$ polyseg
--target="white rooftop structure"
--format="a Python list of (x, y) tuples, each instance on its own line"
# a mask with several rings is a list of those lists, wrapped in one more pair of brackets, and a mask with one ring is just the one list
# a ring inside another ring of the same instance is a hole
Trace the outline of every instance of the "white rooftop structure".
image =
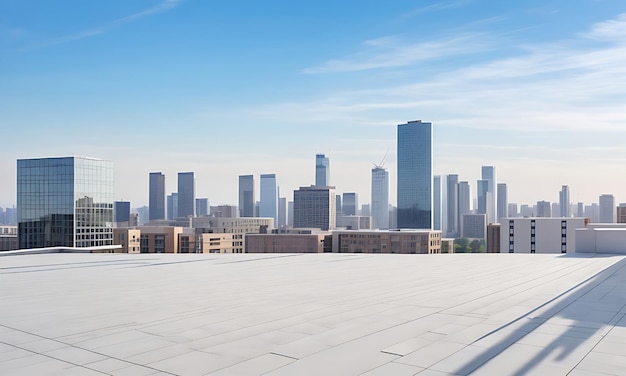
[(358, 375), (526, 375), (626, 375), (626, 256), (513, 254), (390, 255), (355, 254), (242, 254), (238, 255), (76, 254), (24, 254), (0, 257), (0, 375)]

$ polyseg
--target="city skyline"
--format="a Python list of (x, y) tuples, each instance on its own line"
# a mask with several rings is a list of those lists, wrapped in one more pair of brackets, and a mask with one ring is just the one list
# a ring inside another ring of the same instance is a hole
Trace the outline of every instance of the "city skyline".
[[(148, 172), (161, 171), (167, 176), (166, 195), (176, 191), (176, 172), (195, 171), (198, 197), (207, 197), (212, 204), (237, 203), (237, 176), (275, 172), (285, 196), (315, 180), (310, 157), (321, 151), (332, 160), (331, 183), (340, 192), (359, 192), (361, 202), (370, 202), (371, 167), (390, 149), (385, 167), (390, 171), (390, 202), (396, 203), (395, 125), (420, 118), (433, 122), (433, 174), (457, 174), (474, 189), (482, 165), (497, 166), (499, 181), (507, 182), (509, 202), (529, 205), (541, 200), (557, 202), (559, 187), (569, 185), (572, 202), (596, 203), (600, 194), (614, 194), (616, 204), (625, 200), (619, 189), (626, 184), (623, 172), (626, 148), (621, 142), (626, 132), (623, 106), (626, 46), (626, 4), (618, 1), (528, 1), (523, 4), (495, 4), (482, 1), (440, 1), (419, 7), (404, 1), (359, 7), (324, 1), (293, 6), (279, 0), (263, 7), (253, 2), (214, 5), (202, 2), (169, 0), (143, 3), (107, 3), (56, 11), (58, 4), (40, 4), (36, 14), (28, 4), (17, 2), (0, 6), (0, 67), (3, 143), (0, 153), (0, 207), (16, 205), (16, 159), (83, 154), (115, 162), (115, 199), (131, 201), (135, 207), (148, 204)], [(227, 137), (231, 142), (213, 142)]]

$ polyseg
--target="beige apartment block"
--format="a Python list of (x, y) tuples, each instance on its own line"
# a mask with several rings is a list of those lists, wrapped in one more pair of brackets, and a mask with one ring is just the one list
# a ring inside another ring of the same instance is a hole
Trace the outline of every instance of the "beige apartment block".
[(442, 234), (441, 231), (427, 230), (417, 230), (387, 231), (384, 230), (380, 231), (333, 231), (332, 242), (332, 249), (334, 253), (383, 253), (406, 254), (426, 254), (441, 253)]
[(325, 238), (329, 233), (320, 233), (310, 234), (250, 234), (246, 235), (246, 253), (322, 253), (324, 250), (324, 242)]
[(116, 253), (140, 253), (140, 246), (141, 230), (134, 228), (113, 228), (113, 245), (122, 245), (121, 249), (115, 250)]
[(243, 235), (230, 233), (183, 233), (179, 235), (179, 244), (178, 253), (244, 253), (243, 242)]
[(162, 227), (152, 226), (143, 226), (138, 228), (140, 231), (140, 253), (177, 253), (179, 236), (183, 231), (183, 227), (166, 226)]

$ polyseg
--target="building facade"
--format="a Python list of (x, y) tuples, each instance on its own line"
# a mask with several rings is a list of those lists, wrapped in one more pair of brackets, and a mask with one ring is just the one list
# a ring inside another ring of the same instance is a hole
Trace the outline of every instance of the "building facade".
[(262, 174), (260, 177), (260, 196), (259, 211), (258, 215), (261, 217), (267, 217), (274, 218), (274, 223), (278, 223), (278, 189), (275, 174)]
[(372, 169), (371, 201), (371, 213), (373, 224), (373, 228), (384, 230), (389, 228), (389, 174), (387, 170), (381, 166), (377, 166)]
[(240, 217), (256, 217), (255, 207), (256, 203), (255, 202), (254, 175), (240, 175), (239, 178), (239, 207)]
[(18, 241), (20, 249), (61, 246), (66, 247), (95, 247), (112, 245), (113, 235), (113, 198), (114, 182), (112, 162), (84, 157), (63, 157), (59, 158), (23, 159), (17, 160), (17, 197), (18, 219)]
[(318, 228), (326, 231), (335, 229), (336, 224), (335, 200), (335, 187), (329, 186), (324, 187), (320, 186), (312, 186), (308, 187), (302, 187), (294, 191), (294, 228)]
[(329, 158), (322, 154), (316, 154), (315, 177), (315, 186), (330, 186), (330, 165)]
[(130, 212), (131, 210), (129, 201), (114, 201), (114, 222), (119, 223), (130, 223)]
[(349, 192), (347, 193), (343, 193), (342, 204), (342, 210), (343, 214), (348, 215), (358, 215), (358, 194), (355, 192)]
[(322, 253), (324, 250), (324, 240), (327, 234), (319, 233), (313, 234), (246, 234), (246, 253)]
[(528, 218), (506, 218), (501, 225), (501, 243), (500, 247), (501, 253), (567, 253), (574, 252), (576, 248), (576, 230), (586, 227), (589, 222), (587, 218), (549, 218), (532, 217)]
[(165, 175), (160, 172), (151, 172), (149, 175), (149, 220), (159, 220), (166, 219), (166, 198)]
[(616, 223), (616, 208), (615, 199), (612, 194), (604, 194), (599, 197), (599, 223)]
[(432, 163), (432, 124), (419, 120), (397, 125), (397, 227), (409, 229), (432, 229), (433, 182)]
[(193, 172), (178, 172), (178, 217), (186, 218), (195, 216), (195, 178)]
[(487, 214), (465, 214), (462, 218), (462, 226), (461, 233), (462, 237), (470, 239), (486, 239), (487, 221)]
[(392, 231), (333, 231), (332, 238), (332, 249), (334, 253), (361, 253), (426, 254), (441, 253), (441, 231), (425, 230), (410, 230)]

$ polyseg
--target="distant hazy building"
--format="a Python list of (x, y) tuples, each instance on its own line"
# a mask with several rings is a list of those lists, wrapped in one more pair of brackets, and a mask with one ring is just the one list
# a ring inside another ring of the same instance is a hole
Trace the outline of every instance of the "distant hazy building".
[(389, 228), (389, 174), (387, 170), (379, 166), (372, 169), (371, 203), (373, 228), (385, 230)]
[(576, 229), (585, 228), (587, 222), (585, 218), (540, 218), (533, 217), (529, 218), (510, 218), (504, 219), (501, 228), (501, 253), (567, 253), (575, 251), (576, 237)]
[(294, 191), (294, 228), (317, 228), (328, 231), (334, 229), (336, 224), (335, 199), (335, 188), (331, 186), (312, 186), (308, 187), (302, 187)]
[(433, 178), (433, 230), (442, 230), (442, 222), (443, 218), (442, 213), (443, 208), (442, 191), (441, 175), (435, 175)]
[[(170, 220), (174, 220), (178, 218), (178, 193), (175, 192), (167, 196), (167, 219)], [(141, 221), (144, 222), (145, 224), (145, 221)], [(141, 219), (141, 214), (140, 217)]]
[(294, 202), (292, 201), (288, 201), (287, 204), (287, 223), (288, 227), (293, 227), (294, 221)]
[(322, 154), (316, 154), (315, 179), (315, 186), (330, 186), (330, 167), (329, 158)]
[(598, 223), (600, 222), (599, 215), (599, 207), (597, 203), (593, 203), (590, 205), (586, 205), (584, 211), (584, 217), (590, 218), (592, 224), (593, 223)]
[(208, 198), (196, 198), (195, 203), (195, 208), (196, 216), (205, 216), (209, 215), (209, 205)]
[(482, 171), (482, 180), (486, 180), (488, 182), (487, 186), (487, 190), (488, 194), (486, 194), (487, 204), (486, 203), (487, 215), (487, 223), (495, 223), (497, 220), (496, 214), (497, 206), (497, 197), (496, 186), (497, 182), (496, 175), (496, 171), (494, 166), (482, 166), (481, 173)]
[(486, 214), (488, 218), (488, 206), (490, 202), (490, 198), (489, 185), (489, 181), (482, 179), (477, 181), (477, 207), (476, 214)]
[(239, 205), (240, 217), (255, 217), (255, 204), (254, 175), (239, 175)]
[(342, 203), (342, 197), (340, 194), (336, 194), (336, 214), (338, 215), (343, 214)]
[(260, 217), (265, 217), (274, 218), (275, 223), (278, 224), (278, 191), (276, 179), (276, 174), (262, 174), (260, 177), (260, 191), (259, 214)]
[(341, 215), (336, 217), (336, 228), (340, 229), (355, 230), (368, 230), (372, 229), (371, 220), (371, 216), (349, 215)]
[(114, 201), (114, 222), (119, 223), (130, 222), (130, 212), (131, 210), (129, 201)]
[[(149, 222), (149, 207), (147, 206), (141, 206), (130, 211), (134, 211), (137, 215), (137, 219), (136, 222), (140, 225), (144, 224)], [(132, 217), (132, 212), (131, 215)]]
[(533, 207), (530, 206), (526, 204), (522, 204), (520, 207), (519, 217), (533, 217), (534, 215)]
[(617, 223), (626, 223), (626, 203), (620, 203), (618, 207), (617, 208)]
[(504, 183), (498, 183), (496, 191), (497, 201), (497, 223), (501, 223), (501, 219), (504, 218), (509, 217), (508, 210), (508, 198), (507, 185)]
[(195, 180), (193, 172), (178, 172), (178, 217), (186, 218), (195, 216)]
[(599, 197), (599, 223), (616, 223), (616, 208), (615, 199), (613, 195), (609, 194), (604, 194)]
[(112, 162), (103, 160), (81, 157), (63, 157), (59, 158), (17, 159), (17, 198), (18, 220), (18, 241), (20, 249), (50, 247), (58, 246), (65, 247), (94, 247), (111, 246), (113, 239), (113, 203), (114, 179)]
[(458, 183), (458, 213), (457, 218), (459, 222), (457, 229), (457, 233), (460, 234), (460, 222), (463, 215), (471, 213), (471, 197), (470, 186), (467, 181), (462, 181)]
[(508, 217), (518, 217), (519, 215), (518, 211), (518, 207), (517, 203), (509, 203), (508, 206)]
[(487, 219), (487, 214), (465, 214), (462, 218), (462, 226), (461, 233), (462, 237), (472, 239), (486, 239)]
[(342, 210), (343, 214), (348, 215), (358, 215), (358, 194), (354, 192), (349, 193), (343, 193)]
[(580, 202), (578, 204), (577, 202), (576, 212), (576, 216), (579, 217), (584, 217), (584, 203)]
[[(445, 216), (447, 233), (446, 236), (453, 238), (460, 235), (460, 219), (463, 214), (469, 214), (469, 185), (461, 187), (458, 178), (458, 174), (448, 174), (446, 181), (446, 208), (447, 212)], [(460, 202), (461, 202), (468, 207), (461, 210)]]
[(397, 132), (397, 222), (398, 228), (419, 229), (432, 229), (433, 202), (432, 143), (432, 124), (418, 120), (398, 125)]
[(560, 208), (559, 216), (562, 217), (569, 217), (571, 216), (570, 209), (570, 191), (568, 186), (567, 185), (563, 185), (561, 190), (559, 193), (559, 210)]
[(546, 218), (551, 217), (552, 217), (552, 212), (551, 203), (546, 201), (538, 201), (536, 207), (537, 208), (536, 217)]
[(237, 206), (233, 205), (219, 205), (215, 206), (210, 206), (210, 216), (217, 217), (223, 217), (232, 218), (239, 217), (239, 211)]
[(159, 220), (166, 219), (166, 198), (165, 175), (160, 172), (151, 172), (149, 175), (149, 216), (148, 220)]
[(4, 209), (0, 208), (0, 225), (11, 226), (16, 226), (17, 224), (17, 210), (14, 206), (13, 208), (8, 208)]
[(278, 223), (277, 221), (276, 227), (281, 228), (285, 228), (287, 225), (287, 220), (288, 216), (287, 209), (287, 199), (284, 197), (279, 197), (278, 204)]

